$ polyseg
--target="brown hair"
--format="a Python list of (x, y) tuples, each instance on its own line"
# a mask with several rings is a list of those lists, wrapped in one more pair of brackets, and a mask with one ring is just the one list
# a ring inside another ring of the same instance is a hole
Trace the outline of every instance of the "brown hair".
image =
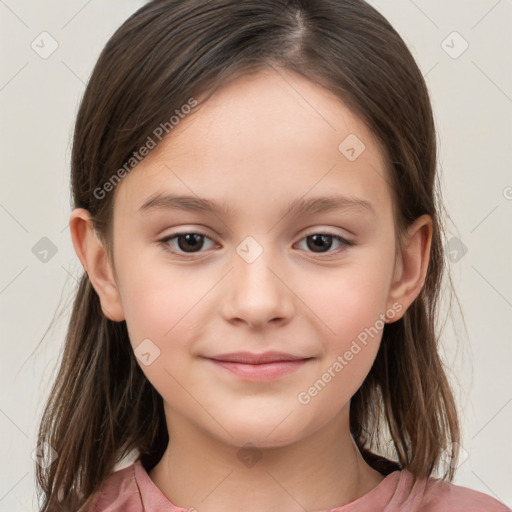
[[(74, 207), (90, 210), (96, 230), (111, 251), (114, 192), (99, 198), (96, 192), (144, 144), (151, 132), (191, 98), (206, 94), (205, 102), (227, 80), (268, 67), (292, 70), (329, 89), (366, 123), (382, 146), (389, 169), (389, 185), (393, 195), (396, 230), (400, 238), (407, 226), (424, 213), (432, 216), (433, 228), (430, 262), (423, 289), (401, 319), (385, 326), (379, 352), (368, 376), (351, 400), (350, 423), (352, 435), (366, 461), (384, 475), (396, 469), (407, 469), (417, 477), (430, 476), (441, 467), (445, 454), (449, 456), (443, 478), (453, 479), (460, 433), (455, 403), (438, 351), (438, 300), (444, 269), (439, 187), (436, 176), (437, 154), (435, 127), (425, 80), (403, 40), (380, 13), (361, 0), (157, 0), (145, 4), (116, 31), (101, 53), (85, 91), (77, 117), (73, 141), (71, 178)], [(38, 435), (39, 443), (47, 442), (59, 455), (51, 465), (36, 465), (37, 481), (45, 496), (41, 512), (83, 510), (117, 463), (135, 448), (140, 452), (142, 462), (148, 471), (162, 456), (169, 440), (161, 398), (142, 372), (131, 347), (125, 322), (114, 322), (104, 317), (97, 294), (85, 272), (78, 286), (59, 370), (45, 408)]]

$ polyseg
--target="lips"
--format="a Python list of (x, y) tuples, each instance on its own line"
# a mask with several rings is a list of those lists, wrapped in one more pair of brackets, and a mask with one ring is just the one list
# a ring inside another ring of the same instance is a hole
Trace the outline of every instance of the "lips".
[(259, 354), (247, 352), (236, 352), (238, 353), (221, 354), (206, 358), (216, 367), (229, 374), (234, 375), (239, 379), (247, 381), (269, 381), (281, 378), (285, 376), (293, 373), (303, 367), (306, 363), (315, 358), (311, 357), (303, 357), (291, 354), (279, 352), (268, 352)]
[(264, 364), (285, 361), (294, 361), (306, 359), (310, 359), (309, 357), (305, 357), (279, 352), (268, 352), (259, 354), (248, 352), (238, 352), (236, 353), (230, 353), (217, 355), (208, 357), (210, 359), (218, 361), (257, 365), (258, 364)]

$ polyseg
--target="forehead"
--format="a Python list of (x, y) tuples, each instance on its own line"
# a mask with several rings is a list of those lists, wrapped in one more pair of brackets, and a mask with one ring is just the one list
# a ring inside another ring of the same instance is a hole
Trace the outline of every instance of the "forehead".
[(295, 73), (282, 70), (269, 70), (253, 75), (240, 77), (221, 88), (207, 101), (182, 118), (169, 135), (125, 177), (116, 189), (116, 210), (128, 214), (135, 212), (151, 195), (160, 192), (171, 192), (219, 199), (232, 205), (235, 210), (268, 203), (269, 207), (307, 195), (339, 192), (368, 199), (384, 208), (390, 205), (390, 199), (385, 160), (378, 142), (365, 124), (328, 90)]

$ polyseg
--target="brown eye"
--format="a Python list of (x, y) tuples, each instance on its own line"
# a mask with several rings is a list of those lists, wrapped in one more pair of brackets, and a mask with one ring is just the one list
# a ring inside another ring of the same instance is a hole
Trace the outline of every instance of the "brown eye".
[(188, 232), (186, 233), (178, 233), (167, 237), (161, 240), (160, 241), (167, 250), (173, 253), (182, 254), (191, 254), (205, 251), (201, 251), (205, 244), (206, 239), (212, 241), (204, 234), (192, 232)]
[(177, 235), (177, 241), (178, 247), (185, 252), (194, 252), (202, 247), (204, 243), (204, 236), (196, 233), (188, 233), (190, 234)]
[[(347, 246), (353, 245), (353, 242), (351, 242), (338, 235), (327, 233), (315, 233), (305, 237), (300, 241), (306, 240), (307, 251), (322, 254), (333, 254), (343, 250)], [(330, 250), (334, 245), (338, 244), (338, 248), (334, 250)]]
[(333, 237), (329, 235), (321, 234), (317, 234), (306, 237), (307, 245), (313, 252), (323, 252), (323, 250), (329, 250), (333, 243)]

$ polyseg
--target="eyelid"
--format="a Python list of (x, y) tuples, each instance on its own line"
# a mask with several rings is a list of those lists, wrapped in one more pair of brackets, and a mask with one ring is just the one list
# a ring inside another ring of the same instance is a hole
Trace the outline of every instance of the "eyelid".
[(171, 249), (169, 243), (172, 239), (176, 239), (177, 237), (189, 234), (193, 234), (200, 235), (209, 240), (215, 245), (217, 243), (211, 237), (202, 231), (197, 229), (185, 229), (166, 235), (162, 238), (158, 238), (158, 243), (162, 245), (165, 249), (173, 254), (180, 256), (188, 256), (199, 255), (208, 251), (203, 250), (193, 253), (189, 253), (178, 251)]
[[(320, 258), (325, 258), (334, 257), (338, 255), (349, 247), (355, 245), (355, 242), (337, 233), (331, 228), (324, 229), (317, 227), (311, 229), (302, 235), (294, 245), (301, 243), (310, 236), (317, 235), (322, 235), (329, 236), (340, 243), (341, 247), (335, 250), (329, 250), (323, 253), (322, 252), (316, 253), (312, 251), (304, 251), (302, 252), (313, 254)], [(169, 234), (158, 240), (158, 243), (167, 251), (174, 255), (187, 258), (192, 258), (203, 253), (208, 253), (208, 250), (201, 250), (197, 252), (186, 253), (171, 248), (169, 244), (170, 240), (188, 234), (195, 234), (200, 235), (216, 244), (215, 240), (201, 229), (191, 228), (183, 228), (178, 231)]]
[[(334, 237), (338, 237), (344, 239), (347, 243), (351, 243), (351, 240), (343, 234), (341, 234), (335, 231), (336, 228), (322, 227), (315, 226), (307, 230), (302, 236), (301, 240), (305, 237), (317, 234), (322, 234)], [(343, 230), (351, 236), (355, 236), (355, 234), (351, 232), (346, 229)]]
[(317, 235), (323, 235), (328, 236), (335, 240), (339, 242), (341, 246), (337, 249), (333, 250), (329, 250), (325, 252), (304, 251), (308, 256), (313, 255), (314, 258), (318, 259), (322, 259), (326, 260), (330, 258), (334, 258), (338, 257), (345, 251), (350, 247), (355, 245), (354, 241), (350, 240), (345, 237), (327, 229), (325, 230), (320, 229), (316, 229), (311, 232), (305, 233), (296, 244), (300, 244), (303, 241), (310, 236)]
[[(334, 227), (323, 227), (318, 225), (310, 228), (306, 228), (306, 231), (300, 237), (299, 242), (302, 238), (316, 234), (322, 234), (334, 237), (339, 237), (343, 239), (348, 243), (352, 242), (346, 235), (337, 233)], [(215, 236), (210, 235), (208, 230), (202, 227), (189, 227), (185, 226), (184, 228), (176, 228), (180, 230), (166, 235), (162, 238), (171, 238), (178, 235), (189, 234), (199, 234), (212, 240)], [(355, 236), (356, 234), (344, 228), (337, 228), (342, 229), (351, 236)]]

